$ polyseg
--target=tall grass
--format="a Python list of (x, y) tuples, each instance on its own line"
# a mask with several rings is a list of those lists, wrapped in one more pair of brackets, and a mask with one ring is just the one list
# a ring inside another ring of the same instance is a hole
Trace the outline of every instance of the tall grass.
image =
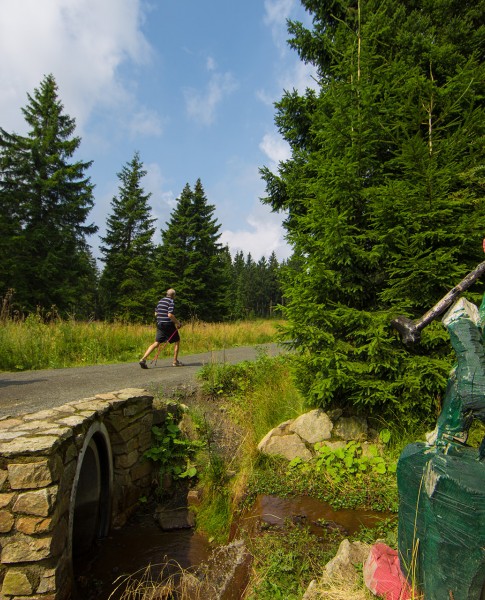
[[(129, 362), (138, 360), (155, 337), (155, 326), (99, 322), (83, 322), (72, 319), (65, 320), (57, 319), (47, 322), (39, 314), (32, 314), (23, 320), (4, 319), (1, 324), (0, 333), (0, 371), (17, 371)], [(251, 321), (211, 324), (198, 321), (190, 322), (181, 329), (181, 354), (192, 354), (239, 346), (263, 344), (275, 340), (279, 322), (274, 320)], [(168, 356), (172, 351), (168, 345), (163, 353)]]
[(251, 478), (254, 466), (258, 459), (257, 445), (267, 432), (280, 423), (296, 417), (304, 411), (304, 400), (295, 387), (291, 376), (289, 363), (283, 356), (269, 357), (262, 351), (256, 361), (240, 363), (236, 365), (218, 364), (209, 364), (202, 368), (199, 375), (203, 382), (202, 386), (205, 393), (220, 400), (224, 407), (224, 415), (236, 428), (238, 434), (232, 434), (230, 444), (208, 444), (208, 453), (200, 477), (200, 486), (204, 491), (202, 503), (197, 511), (197, 526), (210, 537), (222, 544), (227, 541), (233, 516), (237, 513), (241, 499), (247, 493), (247, 481)]

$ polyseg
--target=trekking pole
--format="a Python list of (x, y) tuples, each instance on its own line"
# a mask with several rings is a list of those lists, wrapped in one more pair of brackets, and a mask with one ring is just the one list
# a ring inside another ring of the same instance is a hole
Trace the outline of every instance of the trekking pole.
[(155, 357), (151, 362), (150, 364), (156, 366), (158, 358), (159, 355), (161, 350), (167, 345), (178, 330), (178, 328), (175, 328), (171, 335), (163, 345), (159, 345), (156, 356)]

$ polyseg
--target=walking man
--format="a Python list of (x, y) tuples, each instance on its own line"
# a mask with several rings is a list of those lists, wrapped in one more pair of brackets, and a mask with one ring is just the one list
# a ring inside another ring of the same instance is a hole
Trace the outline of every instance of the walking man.
[(159, 301), (156, 308), (155, 313), (157, 324), (156, 340), (148, 348), (139, 363), (142, 369), (147, 369), (146, 360), (153, 350), (158, 347), (163, 343), (168, 342), (174, 345), (174, 355), (172, 364), (174, 367), (183, 366), (178, 360), (178, 356), (180, 344), (180, 338), (178, 330), (182, 325), (175, 316), (174, 311), (174, 300), (176, 293), (174, 289), (171, 288), (166, 291), (166, 296)]

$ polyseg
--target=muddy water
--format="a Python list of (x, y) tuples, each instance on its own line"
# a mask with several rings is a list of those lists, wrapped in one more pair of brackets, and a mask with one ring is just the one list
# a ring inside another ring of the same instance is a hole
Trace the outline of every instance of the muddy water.
[[(206, 538), (190, 529), (183, 529), (175, 531), (162, 531), (151, 515), (145, 515), (119, 529), (114, 531), (106, 538), (98, 542), (91, 552), (76, 561), (75, 570), (76, 590), (72, 600), (107, 600), (111, 596), (111, 600), (119, 600), (122, 588), (117, 592), (113, 592), (124, 578), (117, 579), (124, 575), (129, 575), (139, 572), (140, 577), (150, 564), (150, 578), (157, 580), (163, 565), (176, 562), (183, 568), (198, 565), (209, 557), (209, 544)], [(169, 574), (165, 567), (164, 574)]]
[[(242, 515), (238, 525), (251, 533), (255, 533), (262, 523), (272, 526), (283, 526), (286, 519), (309, 526), (311, 531), (317, 535), (322, 532), (322, 527), (338, 530), (344, 535), (352, 535), (362, 526), (368, 528), (375, 527), (380, 521), (392, 515), (373, 511), (343, 509), (334, 511), (328, 503), (306, 496), (299, 496), (291, 498), (284, 498), (268, 495), (259, 495), (251, 508)], [(236, 536), (236, 531), (232, 531), (232, 536)]]
[[(151, 578), (157, 580), (163, 564), (177, 562), (182, 568), (195, 567), (209, 559), (210, 546), (206, 538), (190, 529), (185, 529), (169, 532), (162, 531), (151, 514), (137, 516), (134, 521), (111, 533), (109, 537), (99, 542), (88, 555), (76, 561), (75, 570), (77, 589), (72, 600), (119, 600), (122, 591), (113, 592), (121, 580), (115, 581), (124, 574), (144, 573), (149, 564)], [(286, 518), (306, 526), (317, 535), (322, 535), (322, 528), (337, 530), (344, 536), (351, 535), (362, 526), (370, 528), (391, 515), (371, 511), (353, 510), (333, 510), (327, 503), (305, 496), (286, 499), (267, 495), (259, 495), (251, 508), (243, 513), (231, 533), (231, 539), (236, 538), (241, 527), (250, 535), (257, 535), (267, 526), (284, 527)]]

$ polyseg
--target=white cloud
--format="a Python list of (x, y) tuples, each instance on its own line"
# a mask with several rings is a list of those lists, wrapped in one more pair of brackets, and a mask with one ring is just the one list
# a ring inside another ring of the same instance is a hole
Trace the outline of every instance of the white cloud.
[(216, 64), (215, 60), (211, 57), (210, 56), (207, 58), (206, 67), (208, 71), (215, 71), (216, 69)]
[(147, 173), (143, 179), (143, 188), (145, 192), (151, 194), (150, 203), (153, 215), (159, 222), (160, 228), (168, 220), (169, 216), (176, 204), (175, 194), (171, 190), (167, 190), (167, 181), (157, 163), (150, 163), (143, 166)]
[(78, 127), (82, 128), (95, 107), (117, 107), (125, 102), (133, 103), (132, 95), (118, 76), (118, 69), (126, 61), (141, 63), (150, 59), (152, 49), (139, 29), (143, 18), (140, 0), (42, 0), (1, 0), (2, 17), (0, 21), (0, 54), (3, 58), (0, 65), (0, 77), (2, 84), (0, 95), (0, 111), (3, 128), (19, 131), (26, 126), (19, 108), (27, 104), (27, 93), (32, 93), (39, 85), (45, 75), (53, 73), (59, 87), (59, 95), (64, 105), (66, 113), (76, 118)]
[(282, 52), (286, 49), (287, 29), (286, 22), (291, 14), (296, 0), (265, 0), (264, 4), (265, 10), (264, 23), (270, 27), (274, 43)]
[(130, 125), (130, 129), (132, 136), (136, 137), (140, 135), (145, 136), (159, 136), (162, 134), (163, 130), (162, 122), (159, 116), (155, 111), (143, 108), (133, 115)]
[(260, 150), (270, 159), (271, 163), (270, 168), (275, 170), (279, 162), (289, 160), (291, 156), (291, 150), (289, 144), (277, 134), (271, 134), (267, 133), (263, 138), (259, 145)]
[(225, 245), (227, 244), (233, 257), (237, 251), (242, 251), (246, 256), (249, 252), (253, 259), (257, 261), (264, 256), (268, 259), (274, 251), (279, 261), (289, 258), (291, 254), (291, 248), (286, 242), (283, 237), (283, 230), (281, 226), (282, 216), (270, 212), (266, 206), (261, 208), (249, 215), (246, 221), (249, 226), (249, 228), (236, 231), (226, 230), (222, 232), (220, 242)]
[(307, 88), (317, 91), (319, 88), (318, 82), (317, 69), (312, 65), (297, 61), (280, 77), (280, 84), (283, 89), (289, 91), (296, 89), (299, 94), (303, 95)]
[(264, 4), (265, 10), (265, 15), (264, 19), (267, 24), (273, 26), (286, 27), (286, 21), (290, 15), (295, 4), (295, 0), (265, 0)]
[(261, 88), (261, 90), (256, 91), (256, 96), (264, 105), (269, 106), (273, 106), (276, 99), (276, 98), (265, 90)]
[(213, 73), (209, 81), (205, 90), (201, 92), (192, 88), (188, 88), (184, 92), (186, 103), (187, 112), (190, 118), (203, 125), (209, 125), (214, 122), (217, 108), (222, 101), (238, 87), (238, 83), (231, 73), (227, 72), (225, 73)]

